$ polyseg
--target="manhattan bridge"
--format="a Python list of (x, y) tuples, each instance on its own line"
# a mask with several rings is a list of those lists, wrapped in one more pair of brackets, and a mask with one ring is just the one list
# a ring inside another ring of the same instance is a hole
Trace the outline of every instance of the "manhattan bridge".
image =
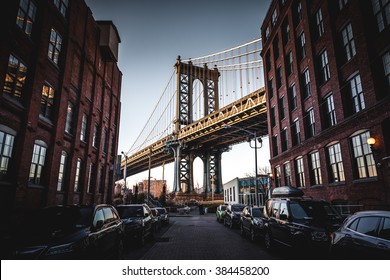
[(221, 153), (229, 151), (232, 145), (248, 141), (256, 141), (267, 134), (267, 113), (264, 83), (263, 63), (260, 55), (261, 49), (261, 39), (256, 39), (250, 42), (225, 50), (216, 53), (194, 58), (183, 59), (179, 56), (176, 61), (171, 77), (148, 120), (121, 163), (121, 169), (126, 168), (126, 176), (134, 175), (143, 171), (169, 163), (174, 162), (174, 177), (173, 188), (175, 192), (184, 193), (194, 192), (193, 163), (198, 156), (204, 164), (203, 189), (205, 193), (210, 193), (212, 188), (216, 195), (222, 191), (221, 160)]

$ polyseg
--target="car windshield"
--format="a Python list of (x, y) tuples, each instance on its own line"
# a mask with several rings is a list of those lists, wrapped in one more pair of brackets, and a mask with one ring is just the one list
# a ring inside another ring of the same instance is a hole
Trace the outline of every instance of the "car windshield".
[(237, 212), (242, 212), (245, 206), (243, 205), (233, 205), (232, 207), (232, 211)]
[(259, 208), (253, 208), (252, 211), (252, 216), (258, 218), (262, 217), (262, 214), (263, 210)]
[(117, 208), (119, 215), (121, 219), (125, 219), (135, 217), (142, 217), (143, 215), (143, 210), (142, 206), (127, 206), (125, 207), (119, 207)]
[(221, 211), (225, 211), (226, 207), (227, 206), (220, 206), (220, 209)]
[(292, 216), (296, 219), (327, 219), (336, 217), (337, 218), (340, 216), (332, 206), (325, 203), (312, 201), (301, 201), (299, 202), (292, 202), (290, 205)]
[(165, 214), (166, 212), (167, 211), (163, 208), (159, 208), (157, 209), (160, 214)]

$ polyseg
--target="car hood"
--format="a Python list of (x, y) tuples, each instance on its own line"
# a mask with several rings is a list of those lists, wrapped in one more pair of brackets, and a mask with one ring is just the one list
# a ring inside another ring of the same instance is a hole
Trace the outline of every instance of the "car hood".
[(336, 230), (340, 227), (341, 223), (341, 219), (333, 220), (328, 220), (308, 219), (302, 219), (293, 222), (294, 225), (300, 227), (311, 228), (312, 230), (321, 231), (328, 231), (332, 232)]
[(135, 224), (142, 220), (142, 218), (140, 217), (130, 217), (128, 218), (122, 219), (123, 223), (126, 225), (130, 225)]
[(38, 246), (48, 246), (48, 247), (75, 242), (81, 240), (87, 236), (90, 232), (89, 227), (85, 226), (80, 226), (67, 229), (48, 229), (42, 230), (36, 229), (26, 230), (22, 233), (14, 235), (12, 238), (12, 242), (15, 246), (19, 248), (23, 247)]

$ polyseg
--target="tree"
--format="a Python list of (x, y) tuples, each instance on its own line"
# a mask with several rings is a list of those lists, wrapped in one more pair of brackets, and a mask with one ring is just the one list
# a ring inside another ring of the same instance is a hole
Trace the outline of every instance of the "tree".
[(160, 203), (164, 206), (166, 206), (166, 184), (164, 183), (163, 187), (162, 192), (159, 198)]

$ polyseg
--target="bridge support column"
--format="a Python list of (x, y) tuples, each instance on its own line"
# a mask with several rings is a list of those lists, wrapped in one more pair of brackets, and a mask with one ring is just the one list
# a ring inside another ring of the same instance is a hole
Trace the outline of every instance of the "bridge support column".
[(223, 151), (218, 150), (214, 150), (208, 152), (204, 162), (205, 164), (204, 170), (205, 170), (204, 174), (204, 178), (203, 180), (205, 184), (204, 186), (205, 188), (205, 193), (213, 193), (217, 194), (221, 193), (222, 187), (222, 179), (221, 160), (221, 156)]

